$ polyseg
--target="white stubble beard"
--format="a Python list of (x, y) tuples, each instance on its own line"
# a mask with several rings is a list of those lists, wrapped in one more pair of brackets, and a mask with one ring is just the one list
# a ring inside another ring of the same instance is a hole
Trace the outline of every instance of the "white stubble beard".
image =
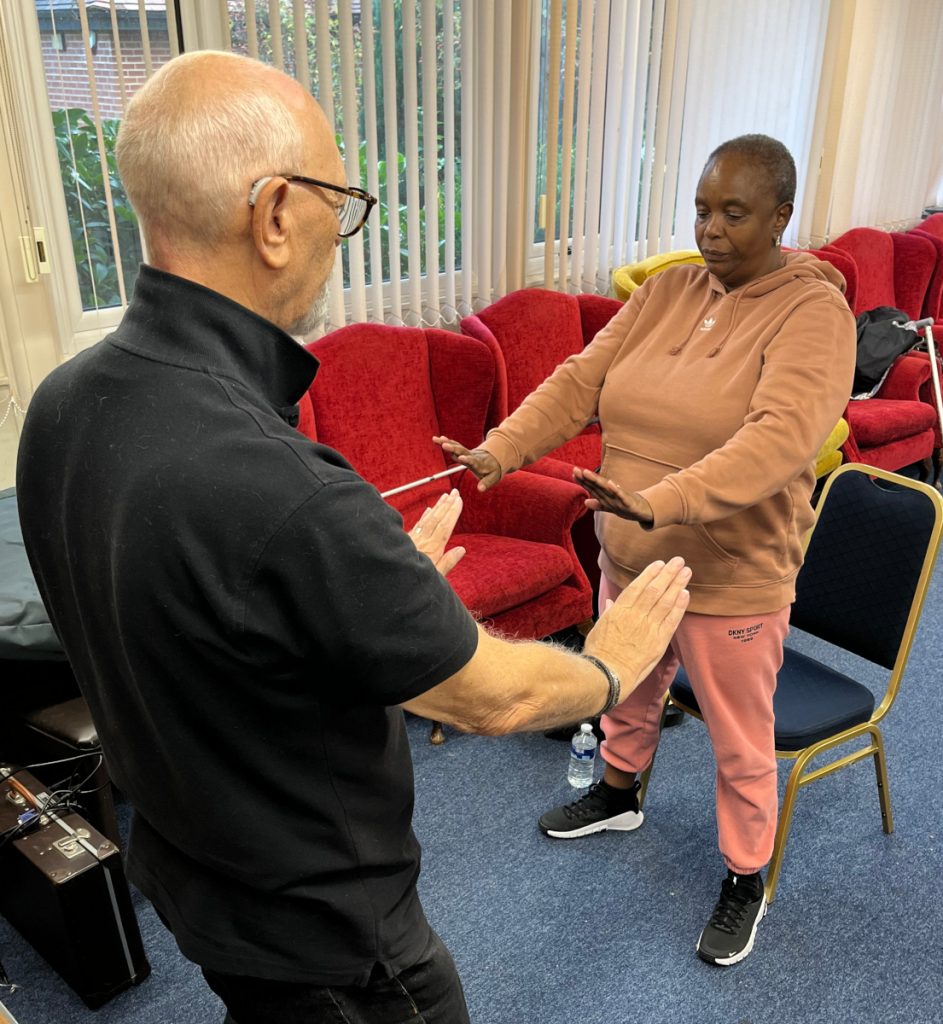
[(288, 333), (297, 337), (304, 337), (312, 333), (326, 321), (328, 316), (330, 300), (330, 283), (326, 281), (322, 288), (315, 297), (309, 309), (296, 321), (289, 328)]

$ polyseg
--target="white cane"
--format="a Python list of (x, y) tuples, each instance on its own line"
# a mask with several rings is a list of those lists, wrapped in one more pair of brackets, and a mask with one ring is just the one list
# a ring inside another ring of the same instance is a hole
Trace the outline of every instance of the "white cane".
[(935, 344), (932, 332), (933, 318), (924, 318), (913, 325), (918, 329), (923, 328), (930, 361), (932, 381), (935, 402), (939, 420), (941, 434), (943, 434), (943, 396), (941, 396), (941, 386)]
[(389, 497), (417, 487), (421, 485), (450, 475), (459, 472), (467, 467), (463, 465), (456, 465), (440, 472), (411, 482), (381, 493), (381, 497), (385, 499)]

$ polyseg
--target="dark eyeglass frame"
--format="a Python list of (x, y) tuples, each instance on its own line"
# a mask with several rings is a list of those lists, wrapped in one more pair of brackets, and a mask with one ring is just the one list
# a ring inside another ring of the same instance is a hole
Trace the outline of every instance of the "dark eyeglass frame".
[[(338, 237), (348, 238), (356, 234), (362, 229), (371, 211), (379, 200), (361, 188), (349, 186), (343, 186), (304, 176), (292, 174), (279, 174), (261, 178), (254, 182), (249, 190), (248, 205), (254, 208), (260, 190), (275, 177), (279, 177), (289, 182), (298, 182), (312, 185), (335, 192), (360, 201), (364, 203), (363, 212), (355, 226), (345, 231), (338, 231)], [(340, 219), (343, 207), (334, 209)]]

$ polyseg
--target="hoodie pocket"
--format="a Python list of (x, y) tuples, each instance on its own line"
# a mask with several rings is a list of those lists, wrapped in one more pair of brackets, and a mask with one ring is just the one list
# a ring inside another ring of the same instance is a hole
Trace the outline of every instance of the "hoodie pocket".
[[(692, 570), (692, 585), (699, 587), (725, 587), (733, 582), (740, 558), (726, 550), (703, 524), (671, 525), (647, 531), (637, 524), (611, 514), (598, 514), (596, 521), (597, 536), (606, 555), (612, 562), (636, 574), (654, 560), (681, 556)], [(637, 492), (653, 485), (672, 473), (680, 471), (682, 467), (646, 456), (630, 450), (606, 444), (600, 474), (611, 478), (625, 489)]]

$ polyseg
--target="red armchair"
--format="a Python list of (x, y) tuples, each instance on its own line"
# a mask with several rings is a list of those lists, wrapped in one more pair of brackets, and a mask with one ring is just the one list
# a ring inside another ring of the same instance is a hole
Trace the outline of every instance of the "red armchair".
[(854, 314), (880, 306), (891, 306), (904, 310), (913, 319), (920, 319), (927, 290), (935, 268), (936, 252), (931, 242), (912, 233), (889, 233), (872, 228), (862, 227), (851, 229), (832, 241), (825, 249), (842, 251), (854, 259), (858, 272), (857, 291), (852, 307)]
[(923, 316), (932, 316), (935, 321), (943, 321), (943, 213), (936, 213), (929, 216), (908, 233), (927, 240), (933, 245), (936, 252), (936, 263), (927, 292), (922, 313)]
[[(495, 426), (512, 411), (568, 357), (582, 350), (621, 308), (622, 302), (603, 296), (570, 294), (534, 288), (514, 291), (478, 313), (465, 317), (460, 324), (463, 333), (487, 345), (494, 354), (498, 376), (495, 401), (489, 413), (488, 428)], [(577, 436), (527, 468), (533, 472), (571, 482), (573, 465), (595, 470), (601, 462), (601, 438), (598, 424), (592, 423)], [(574, 525), (573, 538), (579, 558), (594, 588), (598, 592), (599, 572), (597, 561), (599, 549), (591, 516), (585, 516)]]
[[(842, 450), (846, 462), (862, 462), (893, 472), (919, 462), (930, 474), (935, 443), (934, 411), (927, 401), (930, 373), (927, 358), (906, 356), (897, 360), (876, 396), (868, 400), (849, 402), (845, 412), (851, 433)], [(818, 257), (833, 264), (853, 286), (846, 289), (846, 298), (854, 314), (882, 305), (905, 309), (897, 300), (894, 265), (895, 239), (888, 233), (866, 228), (857, 228), (845, 233), (835, 243), (814, 251)], [(909, 289), (901, 280), (901, 298), (913, 306), (916, 288)], [(852, 254), (852, 250), (860, 255), (861, 265)], [(908, 246), (898, 244), (898, 251), (906, 251)], [(919, 317), (919, 302), (914, 319)]]
[[(496, 425), (510, 413), (568, 357), (580, 351), (618, 311), (622, 304), (618, 300), (592, 295), (572, 295), (533, 287), (513, 292), (478, 313), (465, 317), (461, 323), (462, 333), (487, 344), (494, 353), (498, 376), (495, 402), (490, 412), (489, 428)], [(597, 424), (591, 424), (580, 434), (528, 469), (569, 480), (573, 464), (591, 469), (599, 465), (601, 453), (600, 431)]]
[[(496, 381), (494, 358), (488, 346), (446, 331), (356, 323), (333, 332), (306, 346), (321, 361), (318, 374), (301, 406), (299, 427), (306, 435), (341, 452), (364, 478), (383, 491), (447, 469), (446, 457), (432, 441), (433, 435), (445, 434), (472, 448), (482, 439)], [(461, 473), (408, 490), (389, 499), (409, 529), (427, 506), (455, 485), (463, 496), (464, 508), (450, 546), (465, 546), (467, 554), (448, 577), (463, 603), (479, 618), (509, 636), (536, 639), (583, 622), (592, 616), (592, 591), (573, 550), (569, 527), (583, 511), (583, 491), (574, 484), (521, 473), (511, 475), (496, 489), (481, 495), (471, 474)]]
[(908, 234), (923, 239), (934, 247), (936, 261), (924, 299), (921, 317), (932, 317), (935, 322), (939, 323), (943, 318), (943, 238), (918, 228), (914, 228)]
[[(943, 380), (943, 363), (941, 337), (943, 333), (943, 213), (936, 213), (931, 215), (909, 233), (927, 241), (934, 247), (936, 254), (936, 261), (933, 274), (925, 296), (922, 312), (922, 317), (932, 317), (935, 322), (933, 329), (934, 338), (937, 344), (938, 368), (939, 375)], [(943, 464), (943, 434), (938, 417), (935, 423), (935, 438), (937, 469), (938, 478)], [(932, 383), (928, 380), (921, 389), (921, 399), (935, 406), (935, 400), (932, 389)], [(916, 359), (925, 357), (915, 354)]]
[(895, 305), (906, 312), (912, 319), (917, 320), (923, 316), (928, 293), (937, 265), (937, 250), (933, 239), (929, 236), (914, 232), (893, 232), (891, 236), (893, 247), (893, 272)]

